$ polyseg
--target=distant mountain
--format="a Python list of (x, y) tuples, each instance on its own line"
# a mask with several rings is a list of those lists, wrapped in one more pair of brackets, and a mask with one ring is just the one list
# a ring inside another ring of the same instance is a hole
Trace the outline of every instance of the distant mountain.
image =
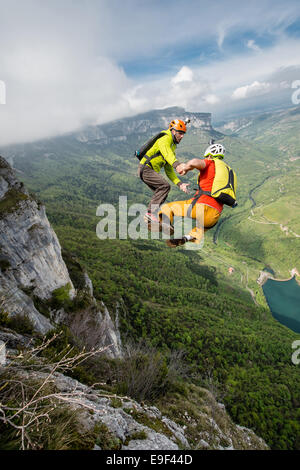
[(300, 140), (299, 132), (300, 120), (300, 106), (287, 109), (282, 109), (272, 112), (257, 113), (220, 122), (216, 127), (219, 131), (229, 135), (234, 135), (248, 139), (261, 142), (265, 145), (269, 145), (273, 146), (275, 150), (286, 147), (290, 150), (299, 148)]
[(66, 134), (59, 136), (41, 140), (30, 143), (12, 145), (2, 148), (2, 153), (12, 164), (14, 157), (20, 158), (27, 157), (34, 158), (36, 153), (41, 157), (42, 155), (47, 158), (54, 154), (61, 153), (81, 153), (90, 147), (100, 149), (108, 146), (119, 146), (127, 151), (128, 146), (132, 152), (138, 142), (142, 142), (149, 137), (163, 129), (167, 129), (171, 120), (178, 118), (183, 119), (190, 118), (189, 133), (193, 134), (201, 132), (216, 134), (211, 125), (211, 113), (189, 112), (179, 107), (172, 107), (161, 110), (154, 110), (149, 112), (99, 125), (89, 126), (79, 131)]
[(160, 110), (155, 110), (132, 117), (120, 119), (109, 123), (97, 126), (90, 126), (78, 133), (74, 134), (75, 138), (81, 142), (88, 143), (97, 141), (104, 144), (121, 141), (125, 141), (132, 135), (154, 133), (162, 129), (168, 128), (169, 124), (172, 120), (177, 118), (181, 119), (190, 118), (189, 128), (192, 130), (199, 129), (212, 131), (211, 118), (211, 113), (202, 113), (188, 112), (179, 107), (171, 107)]

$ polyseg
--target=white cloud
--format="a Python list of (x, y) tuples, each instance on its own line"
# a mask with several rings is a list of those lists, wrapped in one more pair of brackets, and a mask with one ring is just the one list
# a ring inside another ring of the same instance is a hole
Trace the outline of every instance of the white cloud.
[(144, 95), (143, 90), (143, 85), (139, 84), (139, 85), (133, 87), (123, 93), (123, 98), (128, 104), (130, 110), (136, 113), (138, 113), (144, 111), (144, 110), (149, 108), (149, 99)]
[(221, 49), (225, 38), (226, 33), (224, 27), (220, 27), (218, 31), (217, 38), (217, 43), (219, 48)]
[(247, 47), (250, 49), (254, 50), (256, 52), (260, 52), (261, 50), (261, 48), (254, 42), (256, 41), (252, 39), (247, 41)]
[(209, 103), (210, 104), (214, 105), (220, 102), (220, 98), (213, 94), (209, 94), (205, 96), (204, 97), (205, 102)]
[(50, 3), (27, 0), (25, 7), (19, 4), (14, 12), (7, 2), (5, 7), (1, 12), (9, 22), (4, 24), (0, 31), (0, 43), (5, 45), (0, 52), (0, 79), (4, 81), (6, 86), (6, 105), (0, 107), (0, 123), (1, 129), (0, 144), (5, 145), (10, 143), (34, 140), (53, 135), (62, 134), (79, 128), (84, 125), (101, 123), (131, 113), (130, 104), (122, 95), (133, 86), (133, 82), (127, 77), (122, 68), (112, 58), (100, 53), (94, 42), (96, 34), (88, 29), (94, 25), (89, 15), (79, 3), (73, 2), (74, 10), (65, 8), (65, 3), (55, 3), (56, 10)]
[(101, 123), (113, 119), (117, 116), (128, 113), (129, 109), (128, 103), (123, 96), (123, 92), (132, 86), (132, 82), (126, 76), (121, 68), (110, 60), (104, 57), (99, 57), (93, 60), (76, 56), (76, 51), (67, 57), (63, 48), (56, 50), (54, 55), (45, 45), (41, 57), (38, 48), (34, 52), (28, 47), (23, 46), (21, 51), (11, 52), (9, 58), (9, 72), (5, 81), (7, 92), (6, 105), (0, 109), (0, 122), (2, 130), (1, 141), (2, 145), (17, 141), (28, 141), (52, 135), (62, 134), (73, 130), (85, 125)]
[[(176, 21), (164, 21), (170, 18), (170, 3), (156, 0), (150, 2), (110, 0), (26, 0), (0, 0), (1, 27), (0, 32), (0, 79), (6, 86), (6, 104), (0, 106), (0, 144), (33, 140), (74, 130), (86, 124), (100, 123), (157, 107), (182, 106), (192, 111), (217, 111), (233, 104), (237, 106), (261, 93), (270, 94), (288, 89), (292, 80), (300, 79), (296, 68), (299, 64), (299, 40), (287, 38), (281, 31), (298, 16), (298, 1), (288, 0), (284, 5), (278, 0), (264, 0), (244, 3), (237, 0), (218, 2), (218, 8), (209, 0), (190, 0), (185, 7), (183, 15), (175, 6), (181, 4), (174, 0), (171, 11), (178, 14)], [(275, 39), (272, 47), (261, 49), (259, 54), (226, 55), (226, 39), (232, 33), (244, 32), (246, 28), (253, 33), (253, 39), (248, 40), (247, 47), (258, 52), (255, 33), (271, 32)], [(124, 71), (146, 62), (151, 73), (130, 79)], [(210, 47), (215, 52), (218, 44), (222, 53), (221, 58), (210, 55)], [(273, 76), (276, 71), (289, 69), (289, 75)], [(192, 52), (193, 60), (187, 61), (184, 52)], [(231, 99), (233, 94), (241, 99)], [(267, 83), (271, 84), (268, 92)]]
[(246, 98), (254, 96), (258, 96), (269, 92), (271, 88), (271, 84), (270, 83), (254, 81), (252, 84), (243, 86), (236, 89), (234, 91), (232, 95), (232, 98), (237, 100)]
[(208, 82), (200, 73), (184, 65), (173, 77), (168, 77), (161, 79), (153, 80), (142, 85), (136, 86), (123, 96), (132, 104), (137, 103), (139, 107), (138, 111), (142, 111), (146, 109), (159, 108), (164, 108), (170, 106), (178, 106), (183, 107), (191, 111), (197, 111), (209, 106), (219, 103), (219, 98), (212, 92)]
[[(254, 108), (263, 104), (262, 98), (269, 100), (269, 104), (279, 102), (287, 105), (291, 105), (290, 91), (292, 81), (300, 77), (300, 69), (298, 56), (299, 42), (293, 39), (285, 39), (275, 46), (259, 54), (234, 56), (222, 61), (216, 61), (197, 67), (184, 66), (172, 77), (158, 78), (140, 86), (136, 92), (135, 99), (143, 100), (144, 109), (139, 108), (139, 111), (155, 108), (162, 108), (168, 106), (181, 106), (191, 111), (211, 112), (220, 115), (233, 110)], [(189, 77), (189, 80), (177, 80), (181, 77)], [(185, 74), (181, 70), (190, 70), (193, 72)]]
[(291, 83), (290, 83), (285, 80), (283, 82), (282, 80), (279, 84), (279, 88), (284, 89), (290, 89), (291, 87)]
[(194, 76), (193, 72), (189, 67), (185, 66), (183, 66), (177, 74), (172, 78), (171, 83), (175, 85), (178, 83), (185, 82), (192, 82), (193, 80), (193, 76)]

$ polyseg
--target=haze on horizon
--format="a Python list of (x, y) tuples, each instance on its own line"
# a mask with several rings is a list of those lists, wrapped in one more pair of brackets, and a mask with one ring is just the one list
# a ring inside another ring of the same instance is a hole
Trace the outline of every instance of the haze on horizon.
[(300, 79), (300, 14), (298, 1), (258, 0), (241, 5), (237, 0), (214, 1), (202, 0), (191, 0), (183, 7), (181, 2), (129, 0), (122, 2), (115, 0), (45, 0), (41, 2), (37, 0), (0, 0), (1, 24), (0, 82), (5, 84), (6, 97), (5, 104), (0, 104), (0, 145), (27, 142), (74, 131), (87, 125), (95, 125), (154, 109), (175, 106), (184, 107), (187, 111), (211, 112), (215, 118), (224, 118), (228, 115), (272, 108), (292, 106), (293, 83)]

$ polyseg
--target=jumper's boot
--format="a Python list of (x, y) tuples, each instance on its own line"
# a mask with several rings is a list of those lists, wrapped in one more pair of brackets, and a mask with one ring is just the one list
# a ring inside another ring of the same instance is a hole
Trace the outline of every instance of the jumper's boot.
[(181, 246), (188, 242), (193, 242), (197, 239), (188, 235), (186, 236), (184, 236), (181, 238), (166, 240), (166, 244), (170, 247), (174, 248), (180, 246)]

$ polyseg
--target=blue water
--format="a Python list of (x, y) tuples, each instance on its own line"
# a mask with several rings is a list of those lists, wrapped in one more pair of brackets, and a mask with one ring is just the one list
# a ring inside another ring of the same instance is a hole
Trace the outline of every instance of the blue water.
[(272, 314), (275, 319), (295, 332), (300, 334), (300, 287), (295, 278), (287, 281), (278, 281), (270, 279), (262, 286), (264, 294)]

